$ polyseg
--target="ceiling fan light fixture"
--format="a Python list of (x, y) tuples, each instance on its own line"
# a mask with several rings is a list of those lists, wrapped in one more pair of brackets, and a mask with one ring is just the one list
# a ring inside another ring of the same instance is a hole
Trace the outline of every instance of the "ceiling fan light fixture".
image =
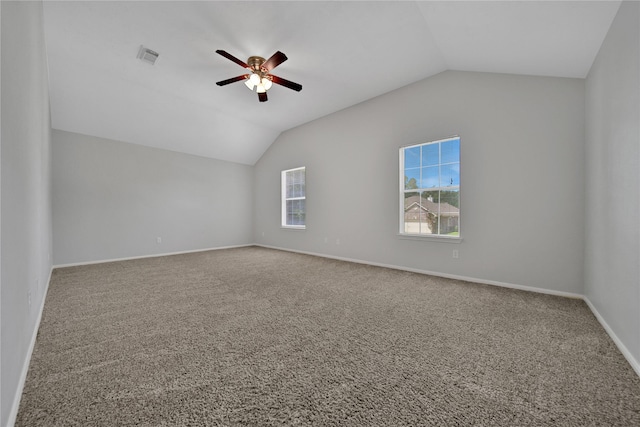
[(279, 51), (275, 53), (267, 60), (259, 56), (253, 56), (249, 57), (246, 63), (223, 50), (216, 50), (217, 53), (251, 72), (251, 74), (245, 74), (228, 79), (216, 82), (216, 85), (223, 86), (236, 82), (241, 81), (252, 91), (256, 90), (260, 102), (264, 102), (268, 101), (267, 92), (274, 83), (299, 92), (302, 88), (302, 85), (271, 74), (271, 71), (280, 64), (287, 60), (286, 55)]
[(252, 91), (254, 90), (255, 86), (257, 86), (261, 84), (261, 76), (255, 73), (252, 73), (249, 77), (245, 82), (245, 85)]

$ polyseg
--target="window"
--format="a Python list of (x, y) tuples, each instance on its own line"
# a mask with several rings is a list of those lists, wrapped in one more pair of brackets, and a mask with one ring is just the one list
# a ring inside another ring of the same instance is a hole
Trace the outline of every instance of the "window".
[(306, 206), (305, 167), (293, 169), (282, 171), (281, 177), (282, 193), (282, 227), (305, 229)]
[(400, 234), (407, 235), (450, 237), (460, 237), (460, 206), (459, 202), (460, 182), (460, 137), (454, 137), (446, 139), (400, 148)]

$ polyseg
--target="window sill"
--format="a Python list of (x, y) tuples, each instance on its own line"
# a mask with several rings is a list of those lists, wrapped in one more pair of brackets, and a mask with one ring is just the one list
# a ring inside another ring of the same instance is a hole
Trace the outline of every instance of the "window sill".
[(290, 230), (305, 230), (306, 228), (306, 226), (281, 226), (281, 229)]
[(462, 237), (437, 236), (431, 235), (417, 235), (398, 233), (398, 238), (407, 240), (426, 241), (431, 241), (445, 243), (458, 244), (462, 242)]

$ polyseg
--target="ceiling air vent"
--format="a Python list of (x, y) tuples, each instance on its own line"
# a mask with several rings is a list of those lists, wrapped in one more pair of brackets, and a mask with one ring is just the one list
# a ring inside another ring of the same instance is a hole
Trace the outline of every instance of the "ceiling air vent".
[(139, 52), (138, 53), (137, 58), (152, 65), (155, 64), (156, 60), (158, 59), (159, 55), (158, 53), (150, 49), (143, 47), (145, 46), (140, 46)]

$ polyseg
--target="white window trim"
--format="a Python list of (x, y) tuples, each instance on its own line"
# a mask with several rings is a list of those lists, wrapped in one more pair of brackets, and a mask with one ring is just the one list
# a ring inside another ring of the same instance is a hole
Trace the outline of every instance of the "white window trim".
[[(281, 171), (281, 222), (280, 226), (282, 229), (297, 230), (306, 230), (306, 203), (305, 206), (305, 225), (286, 225), (286, 200), (306, 200), (306, 166)], [(286, 198), (286, 174), (289, 172), (293, 172), (298, 170), (305, 170), (305, 197), (300, 197)]]
[[(401, 239), (419, 241), (431, 241), (445, 243), (460, 243), (463, 239), (461, 230), (462, 216), (462, 209), (460, 209), (458, 230), (459, 228), (459, 236), (454, 236), (427, 234), (419, 234), (405, 233), (403, 229), (404, 221), (404, 150), (407, 148), (426, 144), (439, 143), (453, 139), (463, 139), (458, 135), (452, 135), (452, 136), (424, 143), (410, 144), (399, 147), (399, 174), (398, 179), (399, 187), (398, 210), (399, 208), (398, 226), (399, 228), (397, 236)], [(434, 189), (435, 191), (443, 187), (439, 187)], [(461, 195), (460, 186), (459, 184), (459, 194)], [(461, 199), (458, 204), (461, 205)], [(460, 151), (463, 151), (461, 146)], [(444, 163), (445, 165), (451, 163)]]
[(424, 241), (436, 241), (442, 243), (453, 243), (457, 244), (462, 242), (463, 238), (458, 236), (434, 235), (415, 234), (401, 233), (401, 232), (397, 234), (398, 238), (407, 240)]

